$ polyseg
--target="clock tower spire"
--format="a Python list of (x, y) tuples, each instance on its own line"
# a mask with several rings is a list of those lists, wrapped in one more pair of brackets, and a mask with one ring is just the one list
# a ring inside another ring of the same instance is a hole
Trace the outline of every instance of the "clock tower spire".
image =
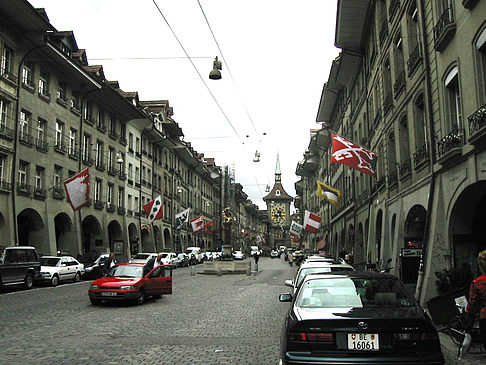
[(280, 167), (279, 154), (277, 154), (277, 158), (275, 174), (275, 183), (281, 183), (281, 171)]

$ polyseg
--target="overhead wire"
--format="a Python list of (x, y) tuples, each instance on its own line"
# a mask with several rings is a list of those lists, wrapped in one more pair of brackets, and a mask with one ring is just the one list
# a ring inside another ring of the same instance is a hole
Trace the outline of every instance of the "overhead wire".
[(169, 23), (167, 19), (158, 5), (155, 0), (153, 2), (158, 11), (166, 23), (175, 38), (186, 55), (190, 62), (193, 67), (213, 99), (228, 123), (231, 127), (239, 139), (242, 144), (244, 144), (240, 136), (228, 117), (220, 104), (211, 90), (208, 86), (201, 74), (190, 57), (182, 43), (177, 36), (175, 32)]
[(218, 49), (223, 60), (225, 64), (231, 79), (236, 89), (237, 90), (244, 108), (249, 119), (257, 136), (259, 136), (260, 135), (256, 128), (253, 120), (251, 116), (245, 103), (244, 102), (238, 87), (237, 86), (234, 78), (232, 74), (228, 63), (216, 38), (208, 19), (201, 4), (199, 0), (197, 0), (199, 6), (208, 26), (211, 33)]

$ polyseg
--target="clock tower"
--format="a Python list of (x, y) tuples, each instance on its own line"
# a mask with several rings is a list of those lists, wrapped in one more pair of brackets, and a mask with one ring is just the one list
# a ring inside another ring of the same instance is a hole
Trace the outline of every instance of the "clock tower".
[(277, 248), (281, 245), (290, 246), (290, 238), (288, 233), (290, 222), (290, 205), (293, 200), (291, 196), (286, 193), (281, 182), (281, 171), (280, 166), (279, 157), (277, 154), (277, 160), (275, 174), (275, 183), (268, 195), (263, 198), (267, 206), (267, 211), (269, 223), (269, 244), (271, 248)]

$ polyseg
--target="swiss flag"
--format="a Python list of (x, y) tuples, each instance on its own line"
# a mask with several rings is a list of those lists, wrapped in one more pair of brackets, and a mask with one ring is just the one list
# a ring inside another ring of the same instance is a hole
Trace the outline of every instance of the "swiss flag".
[(304, 229), (312, 233), (317, 233), (320, 226), (320, 221), (321, 223), (322, 218), (313, 213), (306, 210), (305, 212), (304, 221)]
[(154, 199), (154, 200), (149, 202), (144, 205), (143, 204), (143, 208), (146, 213), (146, 217), (148, 218), (149, 222), (150, 223), (155, 220), (162, 219), (163, 217), (163, 213), (161, 197), (159, 194), (159, 196)]
[(373, 177), (377, 179), (376, 169), (376, 165), (378, 157), (376, 154), (336, 134), (332, 133), (332, 153), (330, 163), (340, 163), (349, 166)]
[(64, 186), (68, 200), (74, 211), (79, 209), (88, 204), (89, 200), (90, 186), (90, 177), (89, 168), (86, 169), (73, 176), (64, 182)]

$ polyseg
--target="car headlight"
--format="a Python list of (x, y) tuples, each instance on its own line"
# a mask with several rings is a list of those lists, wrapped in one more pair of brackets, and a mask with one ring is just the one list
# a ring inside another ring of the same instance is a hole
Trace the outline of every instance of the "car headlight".
[(136, 289), (135, 286), (128, 285), (126, 286), (122, 286), (121, 285), (120, 290), (134, 290)]
[(93, 270), (93, 267), (86, 267), (85, 270), (87, 272), (89, 272)]
[(91, 284), (90, 289), (99, 289), (99, 286), (97, 285), (92, 285)]

